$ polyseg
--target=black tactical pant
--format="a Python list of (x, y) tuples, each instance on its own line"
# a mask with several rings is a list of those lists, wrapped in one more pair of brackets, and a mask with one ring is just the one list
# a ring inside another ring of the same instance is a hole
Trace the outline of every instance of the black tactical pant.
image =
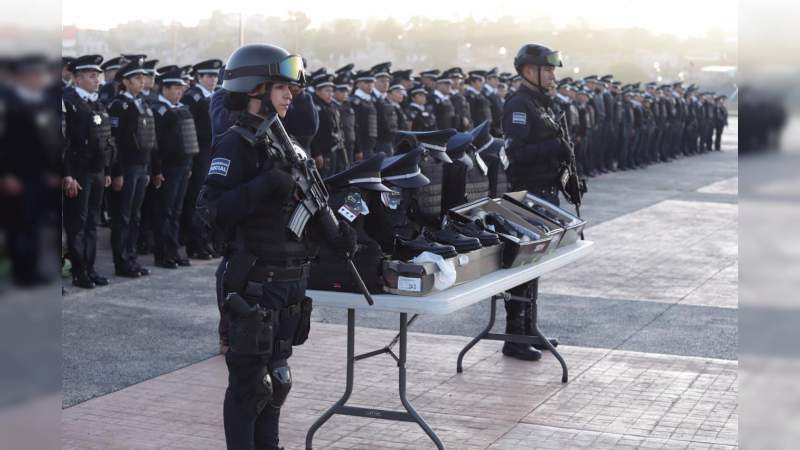
[(714, 150), (720, 151), (721, 149), (721, 139), (724, 127), (716, 127), (715, 130)]
[(192, 160), (189, 159), (179, 163), (165, 165), (163, 169), (163, 175), (165, 179), (157, 193), (155, 216), (155, 227), (154, 232), (155, 244), (154, 255), (157, 260), (172, 260), (179, 257), (178, 250), (180, 246), (179, 239), (179, 227), (183, 204), (188, 185)]
[(100, 212), (104, 189), (105, 177), (103, 172), (97, 173), (83, 173), (74, 177), (82, 188), (76, 198), (65, 198), (64, 205), (64, 226), (67, 237), (68, 256), (71, 262), (73, 275), (93, 273), (94, 269), (97, 243), (97, 228), (100, 218)]
[[(279, 448), (279, 421), (281, 409), (270, 404), (271, 395), (264, 390), (263, 379), (275, 365), (285, 362), (292, 354), (291, 344), (300, 322), (300, 316), (288, 316), (279, 312), (287, 307), (300, 303), (304, 299), (307, 279), (289, 281), (275, 281), (261, 284), (249, 283), (244, 296), (251, 304), (257, 303), (276, 312), (276, 317), (280, 317), (274, 327), (274, 347), (271, 355), (254, 355), (237, 353), (233, 348), (229, 349), (225, 356), (229, 374), (229, 383), (225, 396), (223, 410), (224, 426), (227, 448), (231, 450), (275, 450)], [(231, 318), (231, 327), (235, 326), (235, 318)]]
[[(512, 322), (521, 324), (525, 322), (525, 328), (512, 331), (517, 334), (525, 334), (531, 331), (528, 326), (530, 319), (533, 306), (530, 302), (517, 301), (511, 300), (505, 302), (505, 308), (507, 316), (507, 322)], [(538, 299), (538, 278), (508, 290), (511, 295), (533, 299)], [(526, 189), (532, 194), (555, 205), (559, 206), (558, 190), (554, 187), (550, 188)], [(514, 191), (525, 189), (524, 185), (520, 186), (515, 184)]]
[(112, 218), (111, 240), (114, 264), (117, 269), (135, 269), (137, 265), (137, 256), (135, 247), (137, 242), (140, 225), (141, 209), (147, 185), (147, 168), (143, 165), (136, 165), (125, 168), (123, 172), (123, 187), (119, 192), (113, 191), (110, 198)]
[(196, 201), (210, 167), (211, 156), (210, 143), (203, 143), (198, 154), (194, 158), (190, 176), (185, 197), (181, 220), (181, 233), (187, 248), (187, 252), (191, 253), (204, 252), (210, 249), (210, 242), (206, 226), (202, 223), (195, 220), (194, 215)]

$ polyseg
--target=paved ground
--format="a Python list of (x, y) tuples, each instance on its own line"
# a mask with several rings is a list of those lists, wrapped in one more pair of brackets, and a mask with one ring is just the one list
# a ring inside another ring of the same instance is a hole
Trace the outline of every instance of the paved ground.
[[(550, 356), (533, 366), (503, 359), (497, 343), (481, 343), (468, 357), (466, 374), (454, 375), (457, 351), (487, 323), (487, 301), (441, 319), (424, 317), (414, 324), (409, 365), (410, 396), (450, 448), (729, 448), (737, 446), (737, 320), (738, 234), (736, 120), (725, 136), (725, 151), (592, 179), (583, 214), (590, 222), (586, 237), (596, 242), (596, 250), (586, 259), (542, 280), (541, 323), (543, 330), (560, 339), (573, 376), (569, 385), (558, 384), (558, 366)], [(63, 299), (63, 337), (64, 443), (67, 448), (221, 448), (221, 401), (226, 380), (224, 362), (216, 354), (216, 312), (212, 290), (214, 261), (175, 271), (156, 269), (146, 280), (112, 280), (111, 286), (90, 291), (69, 292)], [(307, 425), (340, 395), (343, 373), (344, 311), (316, 308), (314, 335), (292, 360), (297, 382), (282, 422), (286, 448), (300, 448)], [(338, 417), (320, 432), (317, 448), (428, 448), (426, 438), (416, 426)], [(391, 360), (371, 359), (358, 365), (356, 403), (396, 407), (396, 394), (376, 386), (394, 383)], [(360, 342), (388, 342), (397, 326), (396, 316), (373, 313), (358, 313)], [(497, 328), (505, 326), (501, 316)]]

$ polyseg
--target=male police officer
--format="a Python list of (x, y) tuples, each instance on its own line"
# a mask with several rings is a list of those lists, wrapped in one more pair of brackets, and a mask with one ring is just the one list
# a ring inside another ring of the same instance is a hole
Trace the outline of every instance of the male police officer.
[[(555, 87), (555, 67), (562, 67), (561, 54), (542, 45), (528, 44), (520, 49), (514, 61), (515, 70), (522, 78), (522, 83), (518, 91), (510, 96), (504, 106), (502, 128), (505, 134), (507, 155), (511, 162), (510, 167), (511, 183), (514, 190), (527, 190), (537, 196), (558, 205), (559, 173), (563, 163), (569, 160), (570, 152), (563, 142), (558, 125), (550, 107), (552, 100), (546, 93)], [(532, 318), (532, 303), (511, 301), (506, 303), (507, 319), (507, 333), (533, 335)], [(525, 344), (506, 342), (503, 348), (504, 355), (526, 360), (539, 360), (541, 353)], [(538, 279), (510, 290), (513, 295), (528, 297), (535, 300), (538, 294)]]
[(103, 58), (98, 55), (86, 55), (76, 59), (69, 65), (74, 77), (72, 86), (64, 91), (63, 98), (66, 109), (66, 137), (69, 143), (64, 165), (66, 178), (74, 180), (66, 194), (64, 224), (67, 236), (69, 257), (72, 264), (73, 285), (87, 289), (108, 284), (108, 280), (97, 273), (94, 268), (97, 240), (96, 230), (99, 220), (103, 191), (111, 182), (107, 172), (112, 161), (115, 148), (111, 134), (111, 124), (109, 116), (98, 98), (100, 64)]
[[(224, 237), (225, 266), (217, 275), (224, 280), (220, 284), (231, 325), (230, 349), (225, 355), (229, 373), (229, 383), (224, 402), (224, 424), (227, 446), (231, 450), (278, 449), (278, 430), (280, 410), (292, 387), (292, 377), (287, 361), (292, 353), (292, 345), (298, 345), (307, 339), (310, 316), (310, 300), (305, 297), (310, 258), (316, 255), (316, 244), (307, 231), (297, 240), (287, 232), (290, 217), (296, 206), (295, 183), (283, 161), (274, 157), (271, 146), (277, 145), (273, 139), (267, 140), (256, 137), (256, 130), (273, 112), (283, 119), (292, 100), (289, 83), (304, 83), (302, 59), (274, 46), (254, 43), (240, 48), (228, 58), (222, 86), (228, 93), (225, 103), (228, 110), (237, 112), (238, 122), (215, 141), (211, 166), (198, 201), (198, 208)], [(341, 221), (339, 230), (315, 229), (328, 239), (339, 254), (349, 253), (355, 248), (355, 233)]]
[(222, 61), (217, 59), (210, 59), (194, 65), (193, 70), (197, 83), (187, 90), (180, 101), (191, 111), (194, 120), (199, 149), (199, 153), (194, 159), (191, 175), (184, 203), (184, 208), (182, 220), (186, 243), (187, 257), (192, 258), (206, 260), (211, 258), (211, 244), (206, 232), (205, 227), (193, 220), (196, 200), (210, 165), (212, 135), (209, 110), (210, 98), (216, 88), (219, 70), (222, 66)]

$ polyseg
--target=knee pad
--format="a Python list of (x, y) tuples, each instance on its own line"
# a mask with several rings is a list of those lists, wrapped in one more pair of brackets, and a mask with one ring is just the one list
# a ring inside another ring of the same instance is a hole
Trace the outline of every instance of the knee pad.
[(284, 403), (292, 386), (292, 376), (290, 368), (285, 360), (280, 360), (272, 364), (271, 376), (272, 384), (272, 395), (270, 405), (275, 408), (280, 408)]

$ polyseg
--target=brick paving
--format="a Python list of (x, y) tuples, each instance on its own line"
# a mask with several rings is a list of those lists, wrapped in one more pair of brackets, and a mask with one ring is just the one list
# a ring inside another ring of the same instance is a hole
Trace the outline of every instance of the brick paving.
[[(468, 338), (411, 333), (409, 340), (408, 381), (409, 398), (449, 449), (558, 449), (581, 448), (725, 449), (737, 447), (737, 362), (577, 347), (559, 347), (570, 367), (571, 383), (560, 384), (560, 366), (548, 353), (539, 363), (526, 363), (502, 357), (498, 342), (480, 342), (466, 357), (464, 374), (455, 374), (457, 352), (468, 342)], [(62, 449), (223, 449), (222, 404), (228, 374), (222, 357), (218, 356), (63, 410)], [(340, 396), (344, 388), (345, 326), (315, 323), (311, 339), (290, 359), (296, 382), (282, 414), (281, 438), (287, 449), (303, 449), (305, 434), (312, 422)], [(425, 449), (434, 447), (417, 424), (336, 416), (316, 433), (315, 449)], [(356, 362), (355, 390), (349, 404), (399, 410), (396, 364), (387, 356)], [(363, 352), (382, 346), (393, 337), (392, 331), (360, 328), (356, 332), (356, 352)]]

